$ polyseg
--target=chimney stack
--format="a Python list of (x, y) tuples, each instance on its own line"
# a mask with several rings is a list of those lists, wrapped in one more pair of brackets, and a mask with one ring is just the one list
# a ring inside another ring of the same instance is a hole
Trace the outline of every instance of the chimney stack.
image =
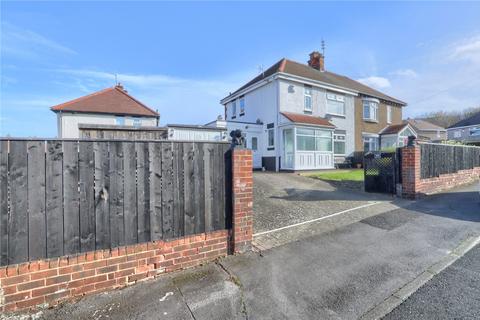
[(310, 60), (308, 61), (308, 65), (313, 68), (320, 71), (325, 71), (324, 64), (324, 58), (323, 54), (317, 51), (312, 51), (314, 52), (310, 53)]

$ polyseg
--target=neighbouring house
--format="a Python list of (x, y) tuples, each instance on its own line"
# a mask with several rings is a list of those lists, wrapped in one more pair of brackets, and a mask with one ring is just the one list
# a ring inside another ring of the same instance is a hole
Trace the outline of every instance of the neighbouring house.
[(434, 142), (438, 142), (443, 141), (447, 139), (447, 130), (444, 128), (422, 119), (411, 119), (409, 118), (403, 121), (411, 125), (411, 127), (415, 130), (418, 135), (418, 139)]
[(157, 127), (160, 117), (159, 113), (148, 107), (127, 93), (123, 86), (119, 84), (114, 87), (109, 88), (72, 100), (52, 107), (51, 110), (57, 114), (58, 138), (81, 138), (80, 125), (86, 129), (88, 125), (126, 126), (137, 127)]
[(224, 141), (228, 141), (227, 128), (221, 126), (197, 125), (173, 124), (168, 124), (167, 127), (168, 132), (167, 139), (174, 141), (217, 141), (219, 142)]
[(286, 59), (282, 59), (231, 94), (221, 100), (224, 107), (227, 130), (241, 129), (245, 135), (247, 146), (253, 150), (253, 163), (256, 168), (262, 167), (268, 170), (299, 170), (332, 169), (337, 164), (348, 162), (354, 157), (355, 153), (379, 149), (381, 132), (388, 126), (402, 123), (402, 108), (407, 104), (347, 77), (326, 71), (324, 67), (324, 56), (318, 52), (312, 52), (307, 65)]
[(402, 124), (391, 125), (387, 127), (380, 131), (380, 149), (383, 150), (393, 149), (398, 147), (402, 147), (407, 145), (409, 136), (415, 136), (415, 138), (419, 138), (417, 134), (413, 128), (409, 123), (400, 123)]
[(480, 112), (475, 114), (470, 117), (460, 121), (453, 125), (447, 128), (447, 136), (448, 140), (458, 141), (467, 144), (480, 145)]

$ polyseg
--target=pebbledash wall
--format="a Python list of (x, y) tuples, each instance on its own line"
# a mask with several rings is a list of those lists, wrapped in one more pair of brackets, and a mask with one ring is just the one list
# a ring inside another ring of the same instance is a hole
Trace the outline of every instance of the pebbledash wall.
[(253, 198), (252, 155), (251, 150), (241, 149), (232, 149), (232, 224), (230, 229), (192, 235), (166, 241), (161, 240), (104, 250), (99, 250), (57, 258), (36, 260), (18, 264), (0, 267), (0, 306), (2, 312), (22, 310), (28, 308), (53, 306), (61, 301), (124, 287), (165, 273), (200, 265), (231, 253), (240, 253), (251, 249), (253, 229), (252, 214)]
[[(443, 173), (440, 169), (437, 176), (422, 178), (422, 162), (424, 166), (429, 166), (430, 171), (440, 163), (456, 161), (455, 157), (449, 155), (445, 153), (442, 157), (436, 156), (435, 161), (422, 161), (422, 155), (421, 149), (424, 145), (416, 145), (402, 148), (402, 197), (410, 199), (414, 199), (465, 184), (472, 183), (480, 178), (480, 167), (479, 163), (480, 159), (469, 159), (473, 157), (478, 157), (478, 151), (468, 153), (469, 161), (469, 169), (462, 169), (455, 172)], [(439, 145), (439, 148), (444, 148), (448, 149), (457, 148), (468, 148), (459, 146), (443, 146)], [(452, 152), (454, 151), (446, 150)]]

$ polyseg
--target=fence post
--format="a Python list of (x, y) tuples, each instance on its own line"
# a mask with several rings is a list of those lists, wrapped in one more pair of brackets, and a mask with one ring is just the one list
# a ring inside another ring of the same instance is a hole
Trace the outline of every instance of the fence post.
[(419, 190), (420, 178), (420, 147), (417, 145), (413, 145), (402, 148), (401, 164), (402, 168), (402, 195), (404, 198), (415, 199)]
[(232, 253), (241, 253), (251, 250), (251, 246), (253, 235), (253, 188), (252, 157), (252, 150), (240, 148), (232, 148), (232, 176), (233, 180), (232, 197), (232, 232), (231, 245)]

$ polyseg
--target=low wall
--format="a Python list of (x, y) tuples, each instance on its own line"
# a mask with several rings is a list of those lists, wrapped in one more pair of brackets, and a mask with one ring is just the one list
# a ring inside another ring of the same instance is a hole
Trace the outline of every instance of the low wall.
[(94, 251), (83, 254), (52, 259), (32, 261), (16, 265), (10, 265), (0, 269), (0, 286), (1, 312), (14, 311), (39, 305), (50, 306), (64, 300), (123, 287), (144, 280), (153, 278), (158, 275), (163, 273), (196, 266), (223, 256), (227, 255), (228, 235), (227, 229), (213, 232), (194, 235), (171, 241), (157, 241), (105, 250)]
[(465, 184), (471, 183), (480, 178), (480, 167), (476, 167), (471, 169), (461, 170), (455, 173), (441, 174), (437, 177), (422, 179), (421, 176), (421, 155), (420, 148), (417, 144), (416, 146), (406, 147), (402, 149), (402, 197), (412, 199), (418, 198), (426, 195), (431, 194)]
[(160, 240), (102, 250), (98, 250), (55, 258), (34, 260), (0, 267), (0, 312), (16, 311), (29, 308), (51, 306), (66, 300), (123, 287), (146, 279), (150, 279), (167, 272), (193, 267), (213, 260), (231, 253), (241, 253), (251, 249), (253, 226), (252, 216), (253, 196), (252, 151), (243, 149), (235, 149), (231, 151), (232, 176), (225, 177), (232, 180), (231, 189), (232, 209), (231, 225), (226, 229), (186, 236), (172, 240)]

